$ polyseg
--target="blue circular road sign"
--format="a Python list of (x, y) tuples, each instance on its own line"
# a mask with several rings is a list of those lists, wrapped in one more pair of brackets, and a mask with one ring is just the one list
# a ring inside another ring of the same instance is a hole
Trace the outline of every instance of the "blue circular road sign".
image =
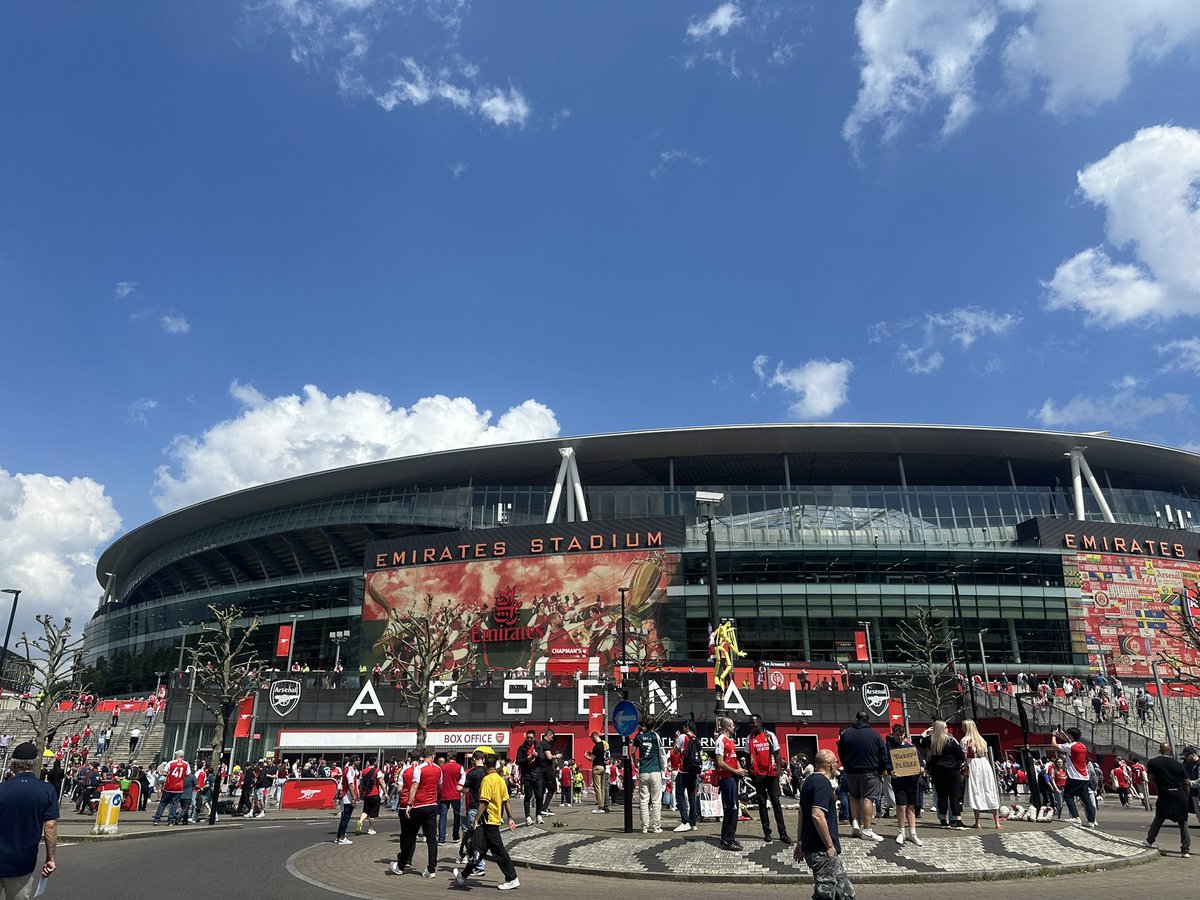
[(611, 721), (616, 733), (623, 737), (630, 737), (637, 729), (640, 717), (637, 707), (634, 703), (628, 700), (622, 700), (613, 709), (611, 715)]

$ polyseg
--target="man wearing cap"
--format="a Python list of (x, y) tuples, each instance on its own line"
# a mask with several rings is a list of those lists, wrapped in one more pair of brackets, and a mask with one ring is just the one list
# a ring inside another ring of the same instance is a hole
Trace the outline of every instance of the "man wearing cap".
[[(0, 785), (0, 895), (9, 900), (27, 900), (32, 896), (38, 875), (49, 877), (55, 870), (55, 855), (57, 840), (58, 800), (53, 787), (33, 774), (37, 761), (37, 748), (32, 742), (26, 742), (14, 747), (11, 764), (15, 776)], [(37, 869), (39, 838), (46, 844), (46, 860), (41, 869)]]

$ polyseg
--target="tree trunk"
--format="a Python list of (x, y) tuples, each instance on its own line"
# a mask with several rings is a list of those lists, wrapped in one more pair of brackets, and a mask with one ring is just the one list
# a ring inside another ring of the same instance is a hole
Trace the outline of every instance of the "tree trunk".
[(427, 686), (421, 693), (418, 699), (419, 703), (416, 722), (416, 748), (419, 753), (423, 753), (425, 748), (428, 730), (430, 698), (430, 690)]

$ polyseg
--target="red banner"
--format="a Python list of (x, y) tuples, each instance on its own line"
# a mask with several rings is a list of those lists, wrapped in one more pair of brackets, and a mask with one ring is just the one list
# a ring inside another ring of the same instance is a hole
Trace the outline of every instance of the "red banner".
[(288, 657), (291, 643), (293, 626), (289, 624), (280, 626), (278, 633), (275, 656), (282, 658)]
[(236, 725), (234, 735), (235, 738), (246, 738), (250, 737), (251, 731), (251, 720), (253, 712), (254, 702), (254, 696), (249, 696), (240, 701), (237, 708), (236, 717)]
[(604, 701), (602, 696), (590, 696), (588, 699), (588, 730), (589, 734), (595, 732), (603, 735), (605, 731), (603, 708)]
[(899, 724), (904, 725), (903, 708), (903, 702), (898, 698), (893, 697), (889, 699), (889, 728), (893, 725)]
[(862, 662), (868, 660), (867, 635), (865, 631), (855, 631), (855, 656), (856, 660)]
[(333, 809), (339, 782), (332, 779), (289, 779), (282, 787), (281, 809)]

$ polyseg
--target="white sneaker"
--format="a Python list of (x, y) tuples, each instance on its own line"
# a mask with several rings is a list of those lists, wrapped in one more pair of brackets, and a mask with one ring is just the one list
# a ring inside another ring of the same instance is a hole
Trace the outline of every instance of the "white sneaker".
[(902, 831), (897, 835), (896, 842), (899, 845), (903, 845), (905, 842), (905, 833)]
[(436, 878), (436, 872), (431, 872), (427, 870), (423, 870), (421, 874), (423, 878), (432, 879)]
[(861, 831), (858, 820), (853, 820), (851, 824), (851, 836), (856, 837), (860, 836)]
[(859, 836), (863, 839), (878, 842), (883, 842), (884, 838), (878, 835), (871, 829), (862, 829)]
[(533, 823), (533, 819), (527, 816), (524, 824), (527, 826), (531, 826)]
[(349, 845), (353, 843), (350, 839), (343, 837), (342, 838), (336, 839), (335, 843), (339, 845)]
[(663, 832), (663, 828), (657, 826), (652, 829), (652, 833), (657, 834), (659, 834)]
[(687, 823), (683, 823), (672, 830), (676, 833), (680, 833), (687, 832), (693, 830), (693, 826)]
[(518, 878), (515, 878), (510, 881), (503, 882), (497, 886), (499, 890), (510, 890), (520, 888), (520, 883)]
[(456, 884), (460, 887), (465, 887), (466, 880), (463, 874), (457, 867), (453, 871), (453, 877)]
[(544, 823), (544, 819), (543, 815), (539, 814), (536, 819), (537, 823), (538, 824), (542, 824)]
[(402, 875), (403, 871), (397, 861), (392, 861), (389, 867), (389, 871), (393, 874), (398, 875)]
[(649, 830), (647, 826), (642, 826), (641, 829), (641, 833), (646, 834), (650, 831)]
[(377, 834), (376, 830), (374, 829), (368, 829), (366, 833), (369, 835), (373, 835)]
[(914, 832), (909, 839), (910, 841), (918, 846), (924, 846), (922, 841)]
[(556, 815), (551, 809), (547, 808), (544, 812), (543, 814), (546, 816), (552, 816)]

